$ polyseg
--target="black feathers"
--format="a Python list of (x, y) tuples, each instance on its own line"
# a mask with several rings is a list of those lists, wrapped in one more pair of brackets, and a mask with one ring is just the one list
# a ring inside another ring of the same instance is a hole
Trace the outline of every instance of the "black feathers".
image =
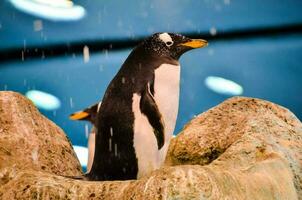
[(153, 128), (153, 130), (157, 140), (158, 149), (161, 149), (164, 144), (165, 141), (164, 140), (165, 136), (164, 131), (164, 123), (162, 119), (162, 117), (154, 99), (151, 93), (150, 87), (149, 83), (148, 83), (145, 88), (142, 92), (141, 100), (140, 101), (140, 109), (143, 114), (145, 114), (148, 119), (149, 122)]

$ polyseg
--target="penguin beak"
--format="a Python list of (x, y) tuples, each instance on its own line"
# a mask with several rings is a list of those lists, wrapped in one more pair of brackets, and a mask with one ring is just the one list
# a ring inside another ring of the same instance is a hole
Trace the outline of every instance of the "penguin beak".
[(82, 120), (88, 117), (89, 115), (90, 114), (84, 111), (80, 111), (75, 113), (74, 113), (69, 116), (70, 119), (73, 120)]
[(209, 44), (208, 43), (206, 40), (200, 39), (191, 39), (190, 41), (183, 43), (182, 43), (179, 45), (186, 46), (192, 48), (200, 48), (205, 47)]

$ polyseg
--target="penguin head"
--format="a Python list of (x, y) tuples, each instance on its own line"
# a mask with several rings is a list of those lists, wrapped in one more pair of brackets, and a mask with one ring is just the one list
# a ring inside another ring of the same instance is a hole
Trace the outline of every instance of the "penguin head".
[(165, 33), (156, 33), (154, 34), (150, 37), (145, 40), (142, 44), (148, 52), (149, 51), (157, 56), (164, 57), (169, 57), (173, 59), (178, 60), (181, 55), (186, 52), (192, 49), (205, 47), (208, 44), (206, 40), (198, 39), (191, 39), (187, 37), (183, 36), (179, 34), (169, 33), (163, 32)]
[(99, 111), (100, 103), (99, 103), (85, 109), (71, 114), (69, 117), (72, 120), (82, 120), (91, 122), (94, 125), (96, 125), (96, 121), (97, 115)]

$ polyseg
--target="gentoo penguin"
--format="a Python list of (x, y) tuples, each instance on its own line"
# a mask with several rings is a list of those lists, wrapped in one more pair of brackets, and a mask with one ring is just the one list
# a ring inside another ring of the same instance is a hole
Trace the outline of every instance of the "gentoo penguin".
[(89, 134), (88, 139), (88, 157), (87, 168), (87, 172), (89, 172), (91, 168), (93, 160), (95, 148), (95, 136), (97, 131), (96, 130), (96, 120), (97, 114), (99, 110), (101, 103), (101, 102), (98, 103), (83, 110), (73, 113), (69, 116), (70, 119), (75, 120), (82, 120), (89, 121), (93, 126)]
[(180, 79), (180, 65), (178, 60), (182, 54), (189, 50), (206, 46), (207, 41), (199, 39), (191, 39), (178, 34), (168, 33), (156, 33), (142, 42), (137, 46), (133, 50), (109, 85), (102, 100), (96, 120), (97, 131), (96, 138), (94, 159), (90, 172), (85, 175), (88, 180), (119, 180), (136, 179), (147, 175), (154, 170), (159, 168), (164, 161), (169, 143), (173, 133), (175, 126), (178, 110)]

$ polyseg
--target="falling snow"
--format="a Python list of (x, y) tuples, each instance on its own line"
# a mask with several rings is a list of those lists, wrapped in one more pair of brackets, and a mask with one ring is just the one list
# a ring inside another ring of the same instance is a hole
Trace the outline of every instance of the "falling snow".
[(116, 158), (117, 156), (117, 144), (114, 144), (114, 152)]
[(34, 20), (33, 23), (33, 27), (34, 31), (37, 31), (35, 32), (40, 31), (43, 29), (43, 24), (42, 20)]
[(73, 102), (73, 98), (71, 96), (69, 100), (70, 100), (69, 103), (70, 101), (70, 106), (72, 109), (74, 105)]
[(113, 135), (113, 129), (114, 128), (110, 127), (110, 132), (111, 138)]
[(111, 153), (112, 149), (112, 139), (110, 137), (109, 142), (109, 150)]
[(85, 137), (88, 138), (89, 136), (89, 128), (87, 122), (85, 125)]
[(105, 59), (107, 59), (109, 58), (108, 52), (107, 48), (105, 51), (104, 49)]
[(21, 60), (24, 61), (24, 51), (22, 49), (21, 54)]
[(83, 49), (83, 55), (84, 63), (85, 63), (89, 62), (90, 58), (90, 55), (88, 46), (85, 45)]
[(214, 36), (217, 34), (217, 29), (215, 27), (211, 27), (209, 32), (210, 32), (211, 35)]

